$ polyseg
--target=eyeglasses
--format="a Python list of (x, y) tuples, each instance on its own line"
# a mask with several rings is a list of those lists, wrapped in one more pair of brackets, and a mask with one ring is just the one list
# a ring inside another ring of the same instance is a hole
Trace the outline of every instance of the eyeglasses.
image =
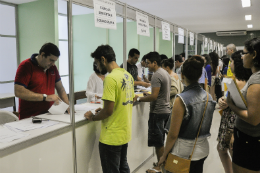
[(241, 52), (241, 54), (240, 52), (241, 56), (246, 55), (244, 54), (249, 54), (251, 52)]

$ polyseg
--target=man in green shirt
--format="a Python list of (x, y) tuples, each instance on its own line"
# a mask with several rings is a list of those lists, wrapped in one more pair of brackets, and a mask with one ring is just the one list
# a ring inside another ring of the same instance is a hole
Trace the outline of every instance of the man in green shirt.
[(114, 50), (108, 45), (101, 45), (90, 55), (94, 58), (100, 72), (103, 74), (110, 73), (105, 77), (104, 84), (103, 95), (102, 99), (104, 103), (103, 104), (103, 109), (100, 108), (96, 110), (96, 114), (95, 115), (90, 112), (85, 113), (85, 117), (90, 121), (102, 121), (101, 126), (101, 132), (99, 142), (99, 149), (102, 168), (104, 173), (131, 173), (127, 161), (127, 151), (128, 143), (131, 139), (132, 116), (132, 112), (133, 102), (135, 97), (134, 90), (134, 80), (130, 73), (125, 70), (117, 65)]

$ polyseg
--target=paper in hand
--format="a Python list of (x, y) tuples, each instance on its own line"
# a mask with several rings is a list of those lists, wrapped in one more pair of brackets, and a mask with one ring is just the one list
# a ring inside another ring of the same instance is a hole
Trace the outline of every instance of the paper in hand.
[(61, 101), (60, 101), (58, 105), (54, 105), (54, 103), (51, 108), (48, 110), (51, 114), (58, 115), (64, 114), (67, 109), (68, 109), (69, 105), (68, 105), (65, 103)]

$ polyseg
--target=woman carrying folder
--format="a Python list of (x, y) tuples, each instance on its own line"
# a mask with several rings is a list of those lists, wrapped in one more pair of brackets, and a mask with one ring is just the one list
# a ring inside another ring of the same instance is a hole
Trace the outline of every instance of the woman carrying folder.
[[(218, 101), (220, 107), (223, 111), (220, 123), (218, 137), (217, 139), (218, 143), (217, 149), (222, 163), (225, 171), (227, 173), (233, 173), (231, 159), (228, 153), (228, 151), (232, 157), (232, 148), (230, 148), (230, 141), (234, 141), (230, 139), (233, 134), (234, 126), (236, 118), (236, 114), (228, 107), (225, 97), (221, 97)], [(236, 79), (236, 82), (240, 90), (244, 87), (247, 81), (250, 77), (252, 73), (250, 69), (245, 69), (243, 66), (243, 62), (241, 58), (242, 57), (241, 55), (242, 51), (237, 51), (231, 55), (230, 62), (230, 68)]]
[(243, 110), (235, 106), (229, 94), (228, 96), (227, 101), (229, 108), (238, 116), (235, 123), (234, 133), (233, 154), (232, 165), (234, 173), (260, 173), (260, 112), (260, 108), (259, 104), (260, 96), (260, 38), (254, 38), (247, 41), (246, 40), (242, 58), (245, 68), (251, 69), (252, 75), (244, 87), (241, 91), (242, 94), (247, 103), (247, 110)]

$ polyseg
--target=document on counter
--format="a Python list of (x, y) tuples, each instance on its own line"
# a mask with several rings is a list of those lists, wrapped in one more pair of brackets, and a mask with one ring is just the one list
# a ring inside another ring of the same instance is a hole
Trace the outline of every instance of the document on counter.
[(0, 126), (0, 143), (9, 142), (10, 142), (14, 140), (22, 138), (27, 136), (30, 134), (22, 133), (18, 133), (11, 130), (4, 126)]
[(32, 123), (32, 119), (31, 118), (27, 118), (29, 119), (26, 119), (14, 122), (8, 123), (5, 124), (6, 127), (11, 127), (9, 128), (17, 129), (21, 131), (26, 131), (42, 128), (44, 128), (58, 124), (59, 124), (59, 122), (53, 121), (42, 121), (42, 123)]
[(64, 112), (68, 109), (69, 105), (68, 105), (62, 101), (60, 101), (58, 105), (54, 105), (54, 103), (48, 111), (52, 114), (60, 115), (66, 113)]

